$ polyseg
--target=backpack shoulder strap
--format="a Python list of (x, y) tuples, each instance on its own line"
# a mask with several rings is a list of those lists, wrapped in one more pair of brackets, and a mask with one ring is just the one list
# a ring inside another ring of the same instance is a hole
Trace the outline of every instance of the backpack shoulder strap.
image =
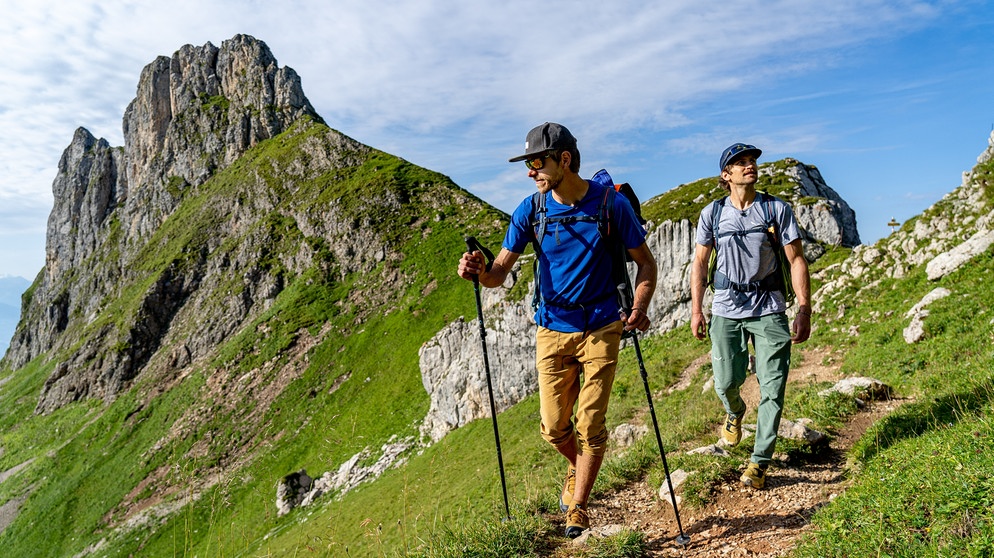
[(718, 246), (718, 230), (721, 213), (728, 197), (727, 195), (713, 202), (711, 219), (713, 238), (713, 246), (716, 250)]
[(546, 202), (545, 196), (539, 192), (535, 192), (532, 196), (532, 208), (531, 223), (534, 228), (535, 236), (532, 240), (533, 248), (535, 252), (535, 258), (532, 265), (534, 280), (534, 287), (531, 305), (533, 312), (537, 310), (541, 303), (541, 294), (539, 260), (539, 256), (541, 253), (541, 244), (545, 234), (548, 220)]
[(778, 223), (775, 217), (775, 205), (774, 207), (775, 197), (765, 192), (756, 192), (763, 197), (760, 201), (764, 216), (764, 223), (767, 228), (771, 243), (775, 247), (780, 247), (780, 239)]
[(599, 232), (603, 238), (610, 238), (611, 232), (611, 221), (614, 215), (614, 207), (617, 191), (611, 187), (606, 187), (604, 195), (599, 209), (597, 222)]
[(540, 248), (546, 232), (548, 224), (546, 198), (541, 192), (535, 192), (532, 196), (532, 224), (535, 228), (535, 237), (534, 241), (536, 253), (540, 252)]

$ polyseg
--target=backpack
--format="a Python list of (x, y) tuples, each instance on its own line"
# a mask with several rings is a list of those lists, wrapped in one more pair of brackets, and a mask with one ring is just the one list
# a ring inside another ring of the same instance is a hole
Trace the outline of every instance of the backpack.
[[(627, 262), (632, 261), (621, 240), (620, 235), (612, 234), (611, 225), (615, 200), (618, 194), (624, 195), (632, 206), (640, 224), (645, 225), (646, 221), (641, 214), (641, 204), (634, 190), (629, 183), (615, 184), (606, 170), (601, 169), (590, 180), (607, 187), (596, 216), (587, 215), (556, 217), (547, 217), (546, 196), (536, 191), (532, 196), (532, 214), (531, 223), (536, 236), (531, 241), (536, 254), (541, 254), (541, 244), (550, 223), (590, 222), (595, 220), (601, 238), (607, 240), (607, 245), (612, 261), (612, 276), (620, 307), (628, 312), (633, 304), (634, 298), (630, 280), (627, 270)], [(536, 257), (533, 264), (534, 280), (534, 289), (531, 306), (533, 310), (537, 310), (541, 302), (539, 259)]]
[[(720, 234), (718, 230), (720, 215), (728, 196), (721, 198), (713, 204), (711, 220), (713, 235), (713, 249), (710, 256), (708, 269), (707, 284), (710, 290), (729, 288), (742, 291), (758, 290), (765, 291), (779, 291), (783, 293), (786, 305), (790, 306), (795, 298), (790, 272), (790, 265), (780, 240), (780, 236), (773, 210), (774, 197), (765, 192), (757, 191), (756, 195), (761, 197), (755, 201), (761, 205), (764, 217), (764, 225), (743, 231), (736, 231)], [(717, 272), (717, 262), (718, 240), (720, 236), (743, 235), (756, 232), (765, 232), (776, 256), (774, 269), (769, 275), (758, 281), (746, 284), (740, 284), (729, 281), (727, 277)]]

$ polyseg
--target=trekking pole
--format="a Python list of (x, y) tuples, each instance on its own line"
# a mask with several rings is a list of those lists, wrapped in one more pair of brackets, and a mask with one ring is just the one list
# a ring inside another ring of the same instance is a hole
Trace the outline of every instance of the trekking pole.
[(672, 483), (655, 412), (645, 366), (640, 347), (637, 334), (633, 331), (631, 335), (642, 379), (644, 384), (648, 405), (663, 466), (667, 484), (678, 527), (679, 533), (676, 539), (677, 544), (684, 546), (690, 542), (690, 537), (685, 534), (683, 530)]
[[(505, 521), (510, 520), (510, 516), (504, 468), (498, 429), (496, 408), (492, 385), (486, 341), (486, 333), (483, 316), (480, 290), (479, 277), (474, 275), (473, 280), (477, 312), (484, 363), (494, 435), (496, 445), (497, 457), (506, 515)], [(493, 260), (493, 254), (473, 237), (465, 237), (469, 254), (478, 249), (486, 256), (488, 269)]]
[[(649, 409), (661, 458), (679, 533), (675, 540), (679, 545), (684, 546), (690, 542), (690, 537), (684, 533), (675, 496), (673, 487), (653, 403), (646, 370), (636, 329), (623, 333), (623, 338), (630, 337), (633, 342), (641, 377), (643, 381)], [(634, 290), (626, 268), (624, 274), (624, 281), (618, 284), (619, 297), (626, 316), (630, 316), (634, 305)]]

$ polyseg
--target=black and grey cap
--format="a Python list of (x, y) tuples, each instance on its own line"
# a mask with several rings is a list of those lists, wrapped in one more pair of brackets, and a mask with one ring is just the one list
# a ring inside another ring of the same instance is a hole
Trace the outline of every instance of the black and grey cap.
[(527, 134), (524, 154), (516, 157), (510, 158), (508, 162), (515, 162), (522, 161), (552, 150), (566, 150), (576, 147), (576, 139), (566, 127), (556, 123), (547, 122), (534, 128)]

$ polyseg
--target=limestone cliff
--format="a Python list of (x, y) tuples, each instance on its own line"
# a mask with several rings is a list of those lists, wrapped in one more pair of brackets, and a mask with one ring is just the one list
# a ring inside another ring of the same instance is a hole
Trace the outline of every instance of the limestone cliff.
[[(196, 308), (210, 304), (205, 296), (195, 297), (201, 284), (237, 270), (244, 276), (245, 289), (240, 296), (223, 299), (224, 310), (200, 315), (201, 325), (173, 352), (171, 365), (181, 365), (202, 355), (237, 328), (251, 308), (272, 299), (283, 287), (282, 278), (261, 268), (258, 258), (264, 238), (244, 244), (228, 261), (215, 261), (207, 256), (223, 242), (223, 236), (208, 240), (198, 252), (159, 271), (134, 267), (144, 252), (157, 249), (149, 244), (161, 224), (172, 215), (185, 196), (237, 160), (248, 149), (287, 130), (302, 118), (321, 122), (302, 91), (300, 79), (292, 69), (280, 66), (265, 44), (249, 36), (238, 35), (216, 47), (209, 43), (201, 47), (184, 46), (171, 57), (160, 57), (143, 69), (134, 100), (129, 105), (123, 119), (125, 146), (113, 147), (80, 128), (63, 154), (53, 186), (55, 203), (48, 224), (45, 268), (30, 298), (4, 361), (15, 369), (44, 353), (64, 351), (38, 400), (38, 411), (45, 412), (82, 397), (112, 397), (148, 364), (182, 308), (193, 318)], [(305, 164), (294, 170), (301, 174), (323, 172), (328, 165), (351, 163), (368, 148), (332, 132), (328, 137), (310, 143)], [(265, 195), (226, 200), (217, 210), (232, 215), (232, 233), (258, 219), (280, 201)], [(130, 308), (114, 308), (114, 299), (126, 289), (141, 289), (140, 304)], [(302, 217), (301, 222), (316, 232), (335, 227), (334, 223)], [(120, 314), (114, 319), (99, 319), (109, 312)], [(378, 243), (353, 237), (353, 242)], [(347, 243), (336, 246), (348, 252)]]
[[(112, 554), (171, 555), (175, 548), (148, 549), (179, 509), (195, 509), (199, 497), (222, 486), (235, 504), (217, 511), (241, 514), (243, 497), (255, 502), (292, 471), (330, 471), (311, 488), (340, 495), (404, 461), (411, 453), (429, 403), (417, 365), (417, 348), (466, 310), (466, 283), (451, 273), (468, 231), (491, 242), (508, 218), (441, 175), (363, 144), (325, 125), (312, 109), (293, 70), (279, 67), (265, 43), (241, 34), (220, 45), (186, 46), (149, 64), (140, 76), (137, 94), (124, 115), (124, 146), (116, 147), (82, 129), (77, 130), (59, 162), (47, 238), (46, 265), (24, 297), (23, 312), (8, 353), (0, 364), (4, 418), (19, 441), (0, 448), (7, 462), (46, 464), (5, 484), (10, 498), (4, 535), (30, 548), (21, 533), (37, 533), (38, 518), (66, 517), (59, 555)], [(264, 540), (268, 513), (252, 512), (246, 523), (253, 539)], [(101, 497), (80, 499), (72, 495), (99, 493)]]

